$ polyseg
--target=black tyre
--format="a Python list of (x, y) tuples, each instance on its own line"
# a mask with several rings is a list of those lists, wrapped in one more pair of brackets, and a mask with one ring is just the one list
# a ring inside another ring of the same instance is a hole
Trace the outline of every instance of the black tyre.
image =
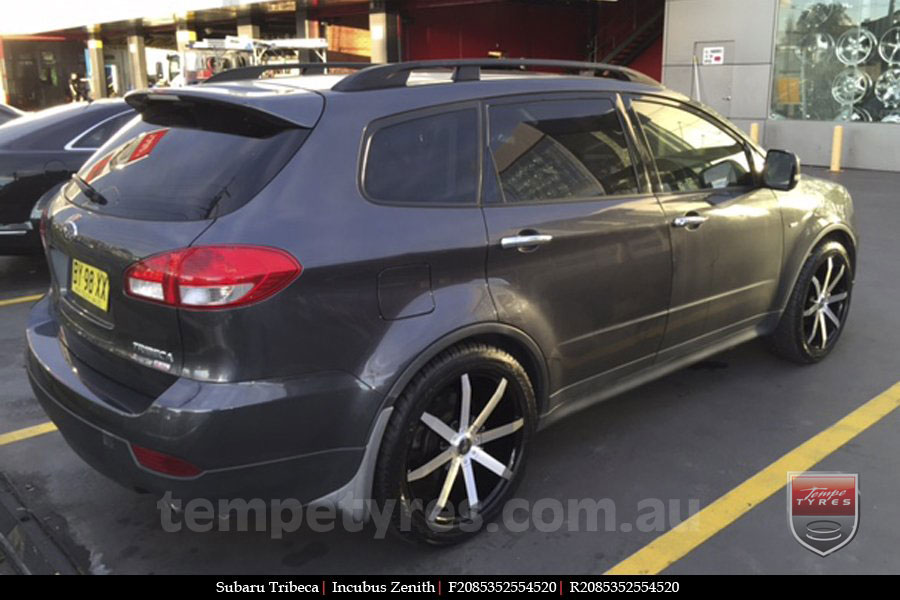
[(853, 266), (846, 248), (838, 241), (826, 241), (815, 248), (805, 263), (778, 326), (770, 339), (772, 349), (781, 357), (803, 364), (810, 364), (820, 361), (832, 351), (842, 333), (849, 311), (854, 277)]
[(373, 484), (374, 498), (381, 511), (391, 507), (392, 531), (405, 539), (436, 544), (458, 543), (472, 536), (499, 513), (521, 479), (528, 445), (536, 423), (535, 395), (526, 371), (508, 352), (484, 344), (462, 344), (446, 351), (433, 360), (413, 379), (397, 402), (383, 438)]

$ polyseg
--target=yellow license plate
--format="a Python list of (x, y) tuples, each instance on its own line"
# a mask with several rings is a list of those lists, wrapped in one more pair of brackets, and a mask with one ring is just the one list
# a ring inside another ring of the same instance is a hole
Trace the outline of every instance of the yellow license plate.
[(72, 263), (72, 275), (71, 290), (75, 294), (104, 311), (108, 310), (109, 281), (107, 273), (97, 268), (73, 258)]

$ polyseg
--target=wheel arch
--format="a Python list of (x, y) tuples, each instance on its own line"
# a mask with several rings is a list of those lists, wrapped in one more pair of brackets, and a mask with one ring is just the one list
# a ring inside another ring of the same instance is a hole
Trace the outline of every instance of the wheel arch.
[(491, 345), (510, 353), (523, 367), (528, 375), (534, 390), (539, 415), (546, 409), (550, 392), (549, 373), (544, 356), (538, 345), (529, 335), (517, 328), (499, 322), (473, 324), (456, 330), (437, 340), (411, 362), (391, 386), (385, 398), (383, 409), (393, 406), (415, 375), (426, 365), (442, 352), (460, 343), (479, 342)]
[(856, 274), (858, 238), (847, 224), (838, 222), (830, 224), (820, 230), (811, 243), (807, 244), (803, 252), (791, 266), (792, 272), (789, 281), (790, 285), (784, 285), (778, 296), (778, 313), (783, 312), (790, 296), (796, 285), (804, 264), (813, 251), (822, 243), (829, 240), (835, 240), (842, 243), (850, 256), (854, 279)]

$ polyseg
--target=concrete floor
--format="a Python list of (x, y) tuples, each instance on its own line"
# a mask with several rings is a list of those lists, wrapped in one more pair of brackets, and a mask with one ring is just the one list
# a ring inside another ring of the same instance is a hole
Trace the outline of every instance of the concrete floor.
[[(614, 499), (619, 523), (635, 524), (641, 499), (679, 500), (683, 508), (696, 498), (703, 507), (786, 453), (900, 380), (900, 260), (899, 174), (848, 172), (839, 177), (855, 196), (862, 243), (850, 321), (834, 354), (818, 366), (800, 367), (777, 360), (756, 341), (609, 401), (538, 434), (526, 477), (517, 495), (525, 499)], [(134, 573), (465, 573), (574, 574), (601, 573), (660, 535), (656, 532), (525, 531), (484, 533), (464, 546), (441, 550), (409, 546), (390, 540), (374, 540), (368, 532), (314, 534), (304, 530), (274, 541), (266, 533), (164, 533), (153, 497), (137, 495), (103, 478), (79, 460), (56, 432), (0, 447), (0, 471), (12, 480), (24, 503), (41, 519), (52, 524), (56, 540), (95, 572)], [(783, 490), (774, 495), (669, 568), (669, 573), (900, 573), (900, 505), (895, 501), (900, 491), (900, 414), (893, 413), (829, 457), (815, 469), (860, 473), (862, 524), (853, 542), (825, 559), (801, 547), (788, 532)], [(29, 308), (23, 304), (0, 308), (0, 434), (47, 420), (33, 398), (22, 368), (23, 328)], [(45, 283), (41, 260), (0, 257), (0, 299), (43, 291)]]

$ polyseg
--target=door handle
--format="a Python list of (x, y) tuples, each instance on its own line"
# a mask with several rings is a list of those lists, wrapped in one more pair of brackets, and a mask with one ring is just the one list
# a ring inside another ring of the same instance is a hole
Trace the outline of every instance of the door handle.
[(524, 250), (531, 249), (535, 249), (539, 246), (549, 243), (553, 239), (553, 235), (533, 233), (535, 234), (522, 234), (514, 236), (505, 237), (500, 240), (502, 249), (520, 249)]
[(673, 227), (681, 228), (696, 229), (708, 220), (708, 217), (694, 214), (690, 214), (684, 216), (675, 218), (672, 222)]

